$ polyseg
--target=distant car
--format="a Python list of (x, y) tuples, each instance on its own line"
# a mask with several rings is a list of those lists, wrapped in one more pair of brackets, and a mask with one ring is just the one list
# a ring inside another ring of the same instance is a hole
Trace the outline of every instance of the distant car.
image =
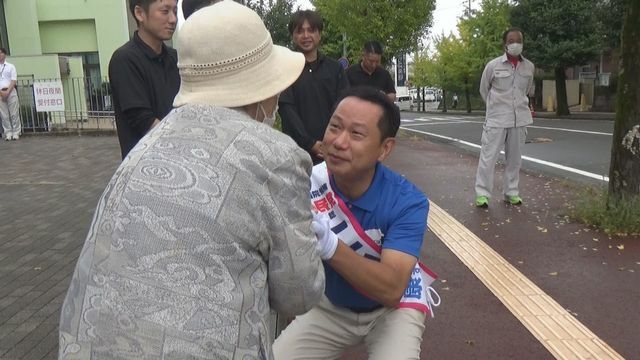
[(397, 96), (396, 98), (395, 105), (402, 111), (413, 110), (414, 108), (414, 103), (412, 97), (408, 95), (406, 96)]
[(436, 101), (436, 95), (434, 91), (432, 90), (427, 90), (425, 91), (424, 100), (428, 102), (432, 102)]

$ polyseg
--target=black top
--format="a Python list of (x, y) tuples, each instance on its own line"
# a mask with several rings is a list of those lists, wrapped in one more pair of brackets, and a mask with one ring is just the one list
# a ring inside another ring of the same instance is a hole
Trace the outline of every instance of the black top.
[(386, 94), (392, 93), (396, 93), (393, 79), (387, 70), (379, 66), (375, 70), (371, 75), (365, 72), (362, 67), (360, 62), (349, 67), (346, 72), (349, 82), (352, 86), (368, 86), (382, 91)]
[(177, 53), (175, 49), (163, 45), (161, 54), (157, 54), (146, 44), (141, 40), (136, 30), (133, 38), (115, 51), (112, 56), (109, 65), (109, 75), (114, 107), (117, 130), (123, 159), (136, 144), (147, 132), (156, 118), (163, 119), (171, 110), (173, 106), (173, 101), (179, 89), (180, 79), (177, 64)]
[(332, 113), (333, 108), (342, 90), (349, 86), (343, 68), (338, 62), (319, 53), (317, 60), (311, 63), (307, 62), (300, 76), (289, 88), (282, 92), (279, 101), (279, 113), (282, 119), (283, 132), (291, 137), (298, 145), (309, 153), (314, 163), (322, 161), (311, 154), (311, 150), (316, 141), (321, 141)]

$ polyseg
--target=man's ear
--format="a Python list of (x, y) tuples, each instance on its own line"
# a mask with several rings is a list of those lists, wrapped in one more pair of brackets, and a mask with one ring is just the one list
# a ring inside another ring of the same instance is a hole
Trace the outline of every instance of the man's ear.
[(393, 137), (389, 137), (384, 140), (383, 140), (381, 145), (380, 154), (378, 158), (379, 161), (382, 161), (386, 159), (392, 151), (395, 146), (397, 140)]
[(135, 18), (137, 21), (139, 23), (146, 19), (146, 13), (144, 9), (141, 6), (137, 5), (136, 5), (134, 9), (134, 12)]

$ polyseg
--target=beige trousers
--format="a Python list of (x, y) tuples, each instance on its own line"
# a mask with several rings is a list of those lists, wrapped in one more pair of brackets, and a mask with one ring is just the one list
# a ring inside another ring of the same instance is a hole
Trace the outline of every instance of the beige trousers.
[(320, 360), (339, 359), (343, 351), (349, 347), (364, 342), (370, 360), (390, 360), (419, 359), (423, 333), (425, 328), (425, 314), (417, 310), (411, 309), (400, 309), (382, 308), (369, 313), (355, 313), (347, 309), (335, 306), (324, 295), (318, 305), (308, 312), (298, 317), (288, 326), (284, 330), (276, 340), (273, 347), (275, 360)]

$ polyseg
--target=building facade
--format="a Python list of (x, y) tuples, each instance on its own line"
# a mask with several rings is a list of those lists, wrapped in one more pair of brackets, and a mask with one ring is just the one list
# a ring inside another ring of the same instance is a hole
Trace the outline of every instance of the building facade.
[[(28, 85), (39, 80), (60, 80), (64, 88), (65, 111), (58, 114), (46, 114), (67, 119), (71, 117), (86, 119), (93, 106), (91, 102), (99, 97), (95, 94), (103, 85), (108, 73), (108, 65), (112, 52), (128, 40), (135, 25), (128, 13), (127, 0), (3, 0), (0, 7), (0, 45), (8, 50), (8, 61), (16, 66), (19, 78), (18, 84), (21, 97), (21, 117), (36, 118), (41, 115), (32, 110), (32, 114), (23, 113), (34, 99), (23, 99), (29, 96), (33, 86)], [(105, 107), (103, 102), (101, 108)]]

